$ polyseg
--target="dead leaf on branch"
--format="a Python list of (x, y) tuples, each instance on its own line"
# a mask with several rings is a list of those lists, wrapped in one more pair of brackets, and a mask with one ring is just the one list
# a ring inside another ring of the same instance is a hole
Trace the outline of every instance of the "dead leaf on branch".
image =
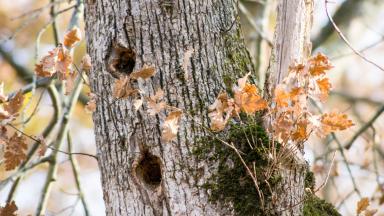
[(18, 209), (15, 203), (15, 201), (7, 202), (5, 206), (0, 208), (0, 216), (17, 216), (16, 212)]
[(319, 99), (322, 101), (326, 101), (329, 95), (329, 90), (330, 92), (331, 85), (328, 78), (322, 78), (324, 79), (320, 79), (316, 80), (316, 82), (320, 92), (319, 95)]
[(162, 140), (166, 142), (172, 141), (172, 140), (176, 138), (179, 126), (179, 120), (182, 114), (182, 112), (178, 110), (176, 111), (172, 111), (166, 118), (163, 124), (162, 129)]
[(14, 133), (14, 135), (10, 138), (6, 144), (4, 155), (5, 163), (5, 167), (6, 171), (9, 171), (14, 169), (20, 165), (26, 158), (26, 154), (25, 151), (27, 150), (27, 146), (25, 138), (26, 137), (20, 136), (16, 133)]
[(360, 199), (357, 204), (357, 208), (356, 210), (357, 214), (359, 214), (366, 210), (370, 204), (369, 199), (367, 197), (363, 197), (365, 198)]
[(322, 135), (324, 136), (330, 134), (328, 133), (344, 130), (354, 125), (352, 121), (347, 118), (349, 117), (345, 114), (333, 112), (328, 114), (329, 113), (323, 114), (320, 118), (321, 126), (320, 130)]
[(24, 100), (24, 96), (22, 92), (20, 90), (14, 97), (10, 99), (8, 103), (4, 104), (4, 110), (10, 114), (10, 115), (14, 115), (18, 113), (21, 108), (22, 108)]
[(63, 42), (64, 46), (69, 47), (71, 47), (76, 43), (80, 41), (82, 37), (81, 36), (81, 32), (79, 28), (77, 27), (75, 27), (72, 29), (64, 35), (64, 40)]
[(310, 75), (315, 76), (324, 75), (326, 72), (327, 71), (333, 68), (328, 58), (328, 57), (321, 53), (318, 53), (317, 55), (310, 58), (308, 62), (309, 66), (309, 71)]
[(82, 70), (86, 72), (86, 73), (90, 73), (88, 72), (90, 71), (92, 67), (91, 58), (87, 53), (86, 55), (84, 55), (81, 61), (81, 66)]

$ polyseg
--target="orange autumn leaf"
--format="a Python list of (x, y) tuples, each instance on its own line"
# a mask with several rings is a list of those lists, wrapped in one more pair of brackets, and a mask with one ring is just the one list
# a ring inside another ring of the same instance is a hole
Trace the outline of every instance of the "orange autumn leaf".
[(78, 27), (74, 27), (73, 29), (68, 32), (64, 35), (64, 40), (63, 42), (64, 46), (68, 47), (72, 47), (75, 43), (81, 40), (81, 32), (79, 28)]
[(282, 85), (278, 85), (275, 89), (274, 94), (275, 92), (274, 99), (275, 103), (276, 101), (276, 107), (279, 108), (287, 107), (289, 104), (290, 94), (284, 90), (283, 86)]
[(68, 75), (70, 71), (70, 67), (72, 63), (72, 58), (70, 55), (69, 51), (64, 48), (61, 46), (62, 47), (58, 47), (58, 51), (56, 64), (55, 67), (56, 72), (58, 72), (59, 78), (62, 80), (66, 80)]
[(170, 113), (166, 118), (163, 124), (162, 129), (162, 140), (166, 142), (172, 141), (172, 140), (176, 138), (179, 126), (179, 120), (182, 114), (182, 112), (178, 110)]
[(367, 197), (363, 197), (365, 198), (362, 198), (358, 201), (356, 211), (357, 214), (359, 214), (366, 210), (370, 204), (369, 199)]
[(319, 88), (320, 92), (320, 93), (319, 97), (321, 101), (325, 101), (328, 98), (330, 89), (331, 87), (331, 85), (328, 78), (322, 78), (324, 79), (320, 79), (316, 80), (316, 82)]
[(240, 92), (235, 92), (235, 101), (238, 106), (246, 113), (249, 114), (253, 114), (256, 112), (267, 108), (267, 102), (259, 95), (256, 85), (246, 84), (242, 91)]
[(4, 153), (5, 165), (6, 172), (14, 169), (20, 165), (26, 158), (26, 154), (25, 152), (27, 149), (27, 145), (25, 142), (25, 138), (22, 136), (18, 136), (17, 132), (7, 141)]
[(324, 136), (332, 132), (334, 132), (340, 130), (344, 130), (354, 125), (352, 121), (347, 118), (349, 117), (345, 114), (342, 114), (333, 112), (331, 113), (327, 113), (322, 115), (320, 119), (321, 125), (321, 130)]
[(213, 104), (209, 106), (209, 113), (208, 115), (210, 119), (211, 123), (211, 129), (214, 131), (218, 132), (224, 130), (225, 127), (229, 120), (232, 116), (238, 116), (240, 109), (233, 99), (228, 97), (228, 96), (225, 92), (221, 92)]
[(309, 66), (309, 72), (312, 76), (316, 76), (323, 75), (325, 74), (327, 70), (329, 70), (333, 67), (330, 62), (327, 56), (323, 55), (322, 53), (318, 53), (317, 55), (310, 58), (308, 62)]
[(7, 202), (5, 206), (4, 207), (0, 207), (0, 216), (17, 216), (16, 212), (18, 209), (15, 203), (15, 201), (10, 201), (12, 202)]
[(155, 75), (156, 71), (154, 67), (152, 66), (145, 66), (140, 70), (136, 71), (130, 74), (130, 77), (133, 79), (137, 79), (141, 78), (141, 79), (145, 80), (149, 78), (150, 78)]
[(307, 139), (308, 137), (307, 130), (308, 122), (306, 121), (300, 121), (300, 122), (296, 124), (296, 128), (292, 135), (292, 140), (299, 141), (303, 141)]

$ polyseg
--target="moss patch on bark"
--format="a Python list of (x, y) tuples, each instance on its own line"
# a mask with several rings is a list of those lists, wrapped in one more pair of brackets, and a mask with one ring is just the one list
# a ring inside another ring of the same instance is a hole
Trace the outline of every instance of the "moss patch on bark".
[[(252, 179), (238, 156), (234, 150), (227, 146), (221, 141), (214, 137), (203, 138), (199, 143), (199, 146), (195, 148), (194, 153), (200, 160), (207, 160), (210, 164), (218, 163), (218, 170), (209, 180), (204, 186), (210, 192), (210, 201), (233, 205), (234, 210), (236, 215), (266, 215), (267, 213), (260, 200), (259, 194)], [(260, 123), (255, 122), (244, 124), (232, 124), (221, 139), (228, 143), (232, 143), (241, 153), (242, 158), (252, 171), (256, 170), (258, 183), (261, 195), (266, 203), (271, 201), (271, 193), (273, 186), (281, 180), (280, 176), (274, 173), (268, 177), (265, 175), (269, 166), (270, 160), (268, 156), (269, 140), (267, 135)]]

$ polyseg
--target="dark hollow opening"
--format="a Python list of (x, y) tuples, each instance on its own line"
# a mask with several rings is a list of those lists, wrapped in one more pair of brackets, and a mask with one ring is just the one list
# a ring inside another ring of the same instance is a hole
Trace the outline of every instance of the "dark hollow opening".
[(132, 72), (135, 66), (136, 60), (136, 54), (134, 50), (129, 48), (123, 47), (118, 45), (114, 45), (112, 48), (108, 63), (109, 64), (109, 68), (111, 71), (112, 75), (116, 75), (116, 73), (118, 73), (128, 75)]
[(145, 184), (154, 187), (152, 186), (156, 187), (161, 184), (162, 177), (160, 164), (160, 160), (157, 156), (152, 155), (148, 152), (146, 152), (140, 162), (136, 169), (136, 173)]

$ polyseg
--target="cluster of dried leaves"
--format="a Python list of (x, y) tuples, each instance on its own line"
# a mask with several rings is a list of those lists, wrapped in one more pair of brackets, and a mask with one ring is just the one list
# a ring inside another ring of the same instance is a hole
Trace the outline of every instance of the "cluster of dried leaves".
[(251, 114), (261, 110), (266, 110), (271, 122), (271, 131), (276, 140), (282, 143), (295, 142), (303, 142), (308, 138), (311, 133), (315, 132), (318, 136), (322, 137), (332, 132), (344, 130), (354, 125), (345, 114), (335, 112), (327, 113), (320, 115), (313, 114), (308, 108), (310, 99), (315, 101), (324, 102), (328, 97), (331, 86), (326, 74), (332, 67), (327, 57), (321, 53), (308, 59), (305, 63), (296, 64), (289, 68), (289, 74), (275, 89), (273, 99), (269, 104), (261, 97), (257, 88), (254, 84), (247, 83), (248, 75), (238, 80), (238, 85), (233, 88), (233, 92), (234, 98), (230, 98), (225, 92), (219, 94), (215, 102), (209, 108), (210, 112), (209, 115), (211, 122), (211, 129), (215, 131), (222, 131), (226, 126), (230, 119), (234, 117), (238, 117), (240, 111)]
[[(2, 108), (0, 108), (0, 120), (1, 124), (0, 129), (0, 144), (5, 146), (4, 151), (4, 158), (5, 168), (7, 171), (12, 170), (18, 166), (22, 162), (26, 159), (26, 154), (27, 146), (25, 138), (16, 132), (10, 137), (8, 135), (7, 129), (5, 125), (13, 121), (19, 114), (19, 112), (23, 105), (24, 97), (22, 93), (23, 92), (19, 92), (8, 101), (6, 100), (2, 100)], [(2, 94), (0, 98), (9, 98)]]
[[(42, 77), (53, 77), (55, 74), (61, 80), (65, 82), (66, 90), (65, 94), (67, 95), (73, 90), (75, 78), (77, 77), (76, 71), (71, 69), (73, 59), (71, 54), (71, 50), (77, 42), (81, 41), (81, 33), (79, 27), (74, 27), (73, 29), (66, 33), (64, 37), (63, 44), (59, 44), (59, 46), (48, 52), (48, 54), (42, 57), (39, 64), (35, 64), (35, 75)], [(87, 71), (91, 68), (90, 58), (87, 54), (82, 61), (82, 70)]]
[[(179, 125), (179, 121), (182, 114), (182, 111), (178, 108), (167, 105), (163, 98), (164, 94), (163, 90), (159, 89), (152, 95), (148, 95), (145, 91), (139, 88), (134, 88), (131, 82), (139, 79), (146, 80), (152, 77), (156, 74), (156, 69), (152, 66), (146, 66), (146, 64), (143, 68), (130, 74), (126, 76), (122, 76), (115, 81), (113, 89), (113, 98), (118, 99), (132, 98), (134, 108), (137, 112), (141, 107), (146, 106), (147, 113), (152, 116), (159, 114), (163, 111), (169, 111), (168, 115), (162, 118), (162, 140), (166, 142), (171, 141), (176, 138)], [(87, 110), (94, 111), (96, 107), (96, 97), (93, 93), (91, 99), (87, 106)]]
[[(14, 96), (10, 98), (5, 94), (3, 89), (4, 85), (0, 83), (0, 101), (1, 105), (0, 110), (0, 144), (5, 146), (4, 149), (4, 157), (5, 169), (8, 171), (12, 170), (19, 166), (26, 158), (26, 151), (29, 149), (26, 141), (26, 136), (18, 131), (13, 132), (11, 136), (6, 126), (15, 120), (19, 115), (19, 113), (24, 104), (24, 94), (20, 91)], [(74, 28), (65, 35), (63, 43), (65, 45), (60, 45), (51, 51), (41, 59), (40, 63), (35, 65), (35, 72), (37, 76), (46, 77), (52, 77), (57, 74), (57, 77), (61, 80), (65, 81), (66, 85), (66, 92), (67, 94), (71, 92), (73, 88), (76, 75), (75, 71), (71, 70), (72, 60), (70, 50), (74, 45), (76, 43), (81, 40), (80, 30), (78, 28)], [(40, 144), (39, 156), (44, 156), (46, 149), (46, 145), (43, 137), (37, 138), (29, 137), (41, 143)], [(87, 54), (82, 61), (82, 70), (89, 71), (91, 65), (90, 58)]]

